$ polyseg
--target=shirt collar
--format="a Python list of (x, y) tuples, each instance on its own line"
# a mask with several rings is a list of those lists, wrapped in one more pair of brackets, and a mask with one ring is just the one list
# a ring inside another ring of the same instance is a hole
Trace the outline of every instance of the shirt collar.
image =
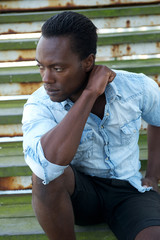
[(106, 88), (105, 92), (106, 98), (107, 101), (111, 103), (112, 102), (115, 100), (120, 98), (121, 96), (121, 94), (120, 94), (116, 85), (114, 82), (114, 81), (110, 83), (109, 83)]
[[(115, 100), (120, 98), (121, 96), (121, 94), (119, 93), (115, 83), (113, 82), (112, 82), (108, 84), (105, 91), (106, 99), (109, 102), (113, 102)], [(68, 111), (73, 105), (74, 103), (69, 99), (64, 100), (66, 101), (61, 102), (61, 106), (62, 105), (64, 109)]]
[(68, 111), (73, 105), (74, 103), (69, 99), (64, 100), (66, 101), (61, 102), (61, 106), (62, 105), (64, 109)]

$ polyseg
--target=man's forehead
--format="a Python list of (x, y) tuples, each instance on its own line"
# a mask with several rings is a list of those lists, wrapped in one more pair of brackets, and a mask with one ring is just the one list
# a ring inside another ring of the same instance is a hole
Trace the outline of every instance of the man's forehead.
[(74, 52), (71, 48), (70, 42), (71, 42), (70, 38), (66, 37), (59, 37), (46, 38), (42, 36), (39, 41), (36, 51), (36, 61), (37, 59), (39, 63), (43, 63), (46, 61), (47, 61), (47, 65), (51, 65), (58, 62), (60, 63), (64, 63), (71, 60), (72, 58), (72, 61), (79, 61), (79, 55)]

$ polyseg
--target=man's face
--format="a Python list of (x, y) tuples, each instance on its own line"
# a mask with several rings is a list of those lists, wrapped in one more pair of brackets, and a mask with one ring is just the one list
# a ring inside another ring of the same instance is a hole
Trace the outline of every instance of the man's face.
[(83, 66), (83, 61), (80, 60), (78, 54), (77, 55), (72, 51), (71, 47), (70, 38), (66, 37), (61, 37), (45, 38), (42, 36), (39, 41), (36, 52), (36, 58), (40, 71), (41, 76), (44, 83), (44, 87), (51, 100), (59, 102), (63, 101), (69, 98), (73, 101), (77, 100), (83, 90), (85, 83), (87, 74)]

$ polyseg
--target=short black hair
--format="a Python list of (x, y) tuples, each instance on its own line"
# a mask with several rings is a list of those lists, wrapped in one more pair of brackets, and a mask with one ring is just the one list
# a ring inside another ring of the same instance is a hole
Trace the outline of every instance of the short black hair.
[(83, 15), (72, 11), (65, 11), (49, 18), (43, 25), (42, 28), (42, 36), (46, 38), (65, 36), (71, 38), (71, 47), (74, 52), (78, 54), (81, 60), (85, 59), (87, 57), (92, 53), (96, 56), (97, 40), (97, 30), (96, 26), (92, 23), (92, 21)]

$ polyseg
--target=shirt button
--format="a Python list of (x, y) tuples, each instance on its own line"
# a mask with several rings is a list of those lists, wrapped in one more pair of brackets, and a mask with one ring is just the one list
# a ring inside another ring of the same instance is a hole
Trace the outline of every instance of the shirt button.
[(109, 113), (107, 111), (106, 116), (109, 116)]
[(101, 126), (102, 130), (104, 127), (102, 124)]
[(106, 161), (110, 160), (108, 159), (110, 158), (106, 157)]

